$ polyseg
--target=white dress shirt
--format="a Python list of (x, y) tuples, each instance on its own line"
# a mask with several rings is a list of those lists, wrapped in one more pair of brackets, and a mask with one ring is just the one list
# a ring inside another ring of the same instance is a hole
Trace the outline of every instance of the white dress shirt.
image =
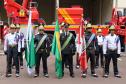
[(4, 51), (7, 51), (7, 46), (10, 45), (17, 45), (17, 34), (15, 32), (14, 34), (10, 33), (5, 36), (4, 45)]
[(97, 38), (98, 42), (98, 45), (103, 45), (104, 37), (103, 36), (99, 36), (98, 34)]
[[(20, 33), (17, 33), (19, 37), (18, 44), (18, 52), (21, 52), (21, 48), (24, 48), (24, 34), (23, 33), (19, 32)], [(23, 36), (21, 35), (23, 34)]]
[(114, 34), (113, 36), (110, 34), (106, 36), (103, 43), (103, 54), (106, 54), (107, 49), (116, 50), (117, 48), (117, 54), (120, 54), (121, 52), (121, 46), (120, 41), (118, 36)]

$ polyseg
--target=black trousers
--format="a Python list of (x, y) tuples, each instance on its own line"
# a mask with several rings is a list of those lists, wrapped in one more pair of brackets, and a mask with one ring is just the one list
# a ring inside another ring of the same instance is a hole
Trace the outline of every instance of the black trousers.
[(23, 52), (22, 51), (18, 53), (20, 66), (23, 66)]
[(7, 74), (11, 74), (12, 72), (12, 57), (16, 68), (16, 73), (19, 73), (19, 64), (18, 55), (18, 51), (17, 46), (13, 47), (8, 47), (7, 54), (7, 68), (6, 72)]
[[(23, 54), (22, 53), (24, 52), (18, 52), (19, 65), (22, 66), (23, 66)], [(15, 65), (14, 61), (13, 62), (12, 66), (16, 66)], [(14, 59), (13, 57), (13, 61)]]
[(39, 75), (40, 67), (40, 63), (42, 57), (43, 69), (43, 74), (44, 74), (48, 73), (47, 62), (47, 58), (46, 53), (42, 52), (41, 53), (37, 53), (36, 56), (36, 62), (35, 73)]
[[(96, 52), (96, 66), (99, 66), (99, 60), (100, 60), (101, 67), (105, 65), (104, 64), (103, 51), (102, 46), (99, 46), (99, 52)], [(101, 59), (99, 59), (99, 58), (100, 58)]]
[[(87, 63), (90, 58), (90, 62), (91, 74), (95, 74), (95, 49), (87, 49), (87, 53), (86, 51), (87, 55)], [(87, 73), (87, 71), (82, 72), (85, 73)]]
[(69, 54), (63, 54), (62, 52), (62, 70), (64, 75), (64, 65), (67, 59), (68, 62), (70, 75), (74, 74), (73, 73), (73, 55)]
[(116, 74), (114, 75), (118, 74), (117, 60), (117, 51), (109, 51), (108, 49), (107, 54), (105, 58), (105, 73), (108, 74), (109, 74), (109, 67), (111, 59), (112, 59), (113, 63), (114, 74)]

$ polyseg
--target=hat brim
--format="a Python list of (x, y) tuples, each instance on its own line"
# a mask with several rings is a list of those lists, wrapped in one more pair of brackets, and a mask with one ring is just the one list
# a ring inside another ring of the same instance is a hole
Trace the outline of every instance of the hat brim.
[(88, 27), (85, 29), (92, 29), (92, 27)]
[(38, 29), (38, 31), (44, 31), (44, 29)]
[(99, 33), (103, 33), (101, 32), (96, 32)]
[(9, 29), (16, 29), (18, 28), (12, 27)]

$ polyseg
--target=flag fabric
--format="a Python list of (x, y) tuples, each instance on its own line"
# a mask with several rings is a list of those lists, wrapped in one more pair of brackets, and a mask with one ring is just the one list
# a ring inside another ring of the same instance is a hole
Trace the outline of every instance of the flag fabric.
[(26, 55), (27, 66), (28, 70), (28, 74), (30, 75), (34, 72), (33, 71), (35, 64), (35, 51), (34, 44), (33, 31), (31, 19), (32, 19), (32, 13), (30, 10), (29, 15), (28, 26), (27, 30), (26, 39), (26, 44), (27, 46), (25, 55)]
[(61, 51), (60, 38), (60, 32), (59, 27), (58, 18), (56, 21), (56, 25), (53, 39), (52, 48), (51, 53), (52, 51), (52, 53), (55, 57), (55, 69), (57, 78), (62, 78), (62, 60)]
[(116, 17), (118, 17), (116, 8), (113, 8), (112, 11), (112, 15), (111, 24), (112, 24), (116, 25), (118, 20), (118, 18)]
[(9, 27), (6, 25), (4, 25), (3, 32), (3, 36), (5, 37), (9, 32)]
[(79, 55), (80, 66), (82, 71), (85, 71), (87, 68), (87, 62), (86, 49), (86, 45), (84, 31), (84, 27), (83, 29), (84, 22), (82, 18), (81, 24), (79, 29), (79, 33), (77, 39), (78, 37), (77, 41), (78, 39), (77, 44), (77, 52)]

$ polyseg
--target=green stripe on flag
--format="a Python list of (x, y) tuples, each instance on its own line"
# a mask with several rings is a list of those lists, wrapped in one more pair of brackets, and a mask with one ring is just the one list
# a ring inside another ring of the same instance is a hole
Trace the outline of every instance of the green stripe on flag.
[(53, 38), (52, 49), (51, 51), (55, 57), (55, 69), (57, 78), (62, 78), (62, 74), (63, 76), (62, 71), (62, 61), (61, 52), (60, 39), (60, 33), (59, 29), (58, 18), (56, 21), (56, 26), (54, 36)]

